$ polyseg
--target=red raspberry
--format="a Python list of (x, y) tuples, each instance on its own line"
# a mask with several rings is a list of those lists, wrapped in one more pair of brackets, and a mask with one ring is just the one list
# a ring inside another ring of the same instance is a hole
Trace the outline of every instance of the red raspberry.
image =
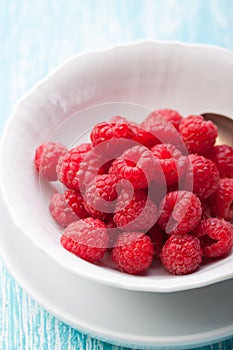
[(204, 155), (211, 151), (213, 147), (218, 134), (217, 127), (210, 121), (204, 121), (203, 117), (199, 115), (192, 115), (187, 117), (182, 120), (179, 127), (180, 133), (184, 141), (189, 153), (196, 153), (200, 155)]
[(84, 205), (84, 201), (82, 196), (80, 192), (72, 190), (66, 190), (64, 193), (64, 195), (65, 199), (69, 206), (73, 211), (76, 215), (78, 219), (83, 219), (88, 217), (89, 216), (86, 210)]
[(227, 145), (216, 145), (218, 146), (214, 146), (212, 153), (211, 152), (210, 157), (217, 166), (221, 177), (224, 178), (224, 177), (231, 178), (233, 177), (233, 148)]
[(77, 173), (84, 158), (86, 153), (92, 148), (91, 144), (82, 144), (66, 152), (65, 156), (61, 158), (60, 159), (58, 163), (56, 171), (57, 171), (58, 180), (62, 183), (68, 188), (76, 190), (80, 189), (79, 188), (79, 183)]
[(92, 149), (92, 144), (90, 143), (84, 143), (80, 144), (74, 147), (76, 150), (77, 151), (81, 154), (85, 154)]
[(140, 232), (124, 232), (119, 235), (115, 247), (112, 252), (112, 260), (118, 267), (122, 271), (131, 274), (139, 274), (143, 272), (149, 268), (152, 262), (153, 258), (153, 245), (149, 237)]
[[(168, 185), (171, 185), (177, 183), (179, 179), (183, 176), (185, 170), (186, 160), (187, 158), (183, 156), (181, 152), (174, 146), (170, 144), (159, 144), (151, 148), (151, 152), (152, 152), (156, 161), (160, 166), (165, 176), (166, 181)], [(161, 178), (161, 176), (158, 176), (158, 172), (156, 172), (154, 177), (154, 181), (156, 182), (158, 181), (156, 180)]]
[(76, 175), (77, 175), (77, 177), (81, 193), (83, 193), (84, 194), (89, 183), (93, 183), (94, 180), (97, 175), (107, 174), (110, 166), (111, 166), (112, 162), (112, 160), (105, 156), (105, 145), (104, 143), (96, 146), (90, 150), (84, 155), (81, 163)]
[(153, 112), (140, 124), (142, 128), (149, 132), (154, 136), (155, 140), (154, 145), (157, 144), (161, 143), (168, 144), (172, 144), (179, 148), (181, 147), (182, 143), (182, 139), (175, 127), (161, 114), (156, 112)]
[(176, 110), (168, 109), (159, 109), (161, 110), (156, 110), (151, 113), (149, 116), (157, 118), (156, 117), (158, 114), (161, 115), (170, 123), (178, 130), (179, 130), (179, 126), (182, 119), (182, 117)]
[(160, 213), (158, 224), (164, 231), (170, 235), (174, 234), (177, 235), (183, 235), (193, 230), (199, 223), (201, 219), (202, 211), (201, 203), (199, 199), (193, 193), (186, 191), (176, 191), (168, 193), (162, 201), (160, 205), (159, 213)]
[(135, 189), (142, 188), (146, 188), (152, 179), (154, 172), (155, 161), (152, 152), (145, 147), (139, 145), (127, 150), (123, 153), (121, 157), (117, 158), (112, 164), (111, 168), (109, 169), (109, 173), (114, 175), (118, 177), (118, 179), (125, 179), (131, 182)]
[(104, 220), (108, 219), (114, 211), (115, 204), (115, 200), (117, 197), (117, 193), (116, 189), (117, 179), (114, 175), (105, 174), (103, 175), (99, 175), (94, 178), (93, 182), (89, 183), (89, 184), (86, 190), (85, 197), (85, 207), (86, 209), (92, 217), (97, 218)]
[(202, 252), (200, 242), (197, 238), (187, 234), (182, 236), (178, 235), (173, 235), (168, 239), (163, 247), (160, 255), (161, 261), (166, 270), (175, 275), (183, 275), (191, 273), (197, 269), (201, 263), (202, 259)]
[(41, 144), (36, 150), (35, 153), (34, 162), (35, 166), (41, 177), (42, 177), (50, 181), (56, 181), (57, 179), (56, 167), (59, 159), (61, 157), (65, 154), (67, 150), (65, 146), (60, 143), (50, 142), (49, 142)]
[(154, 256), (157, 258), (159, 258), (162, 248), (165, 242), (165, 233), (159, 226), (155, 224), (147, 233), (147, 235), (151, 238), (154, 248)]
[(150, 148), (156, 144), (158, 143), (158, 141), (156, 137), (151, 133), (139, 125), (134, 123), (130, 123), (131, 129), (132, 130), (134, 135), (133, 138), (134, 141), (149, 148)]
[(120, 229), (130, 231), (141, 231), (145, 232), (149, 230), (154, 224), (157, 220), (157, 207), (142, 190), (135, 190), (133, 193), (128, 190), (122, 190), (122, 191), (118, 198), (114, 216), (113, 217), (114, 221)]
[(69, 226), (69, 224), (82, 218), (86, 218), (88, 215), (84, 207), (83, 203), (83, 199), (80, 193), (71, 190), (67, 190), (64, 194), (56, 193), (52, 196), (50, 202), (49, 209), (54, 219), (58, 223), (63, 227)]
[(233, 245), (233, 226), (225, 220), (216, 218), (208, 218), (202, 220), (200, 224), (193, 232), (194, 235), (200, 239), (201, 244), (203, 251), (203, 255), (207, 257), (215, 258), (216, 257), (220, 257), (228, 253), (231, 249)]
[(129, 123), (121, 122), (106, 122), (95, 125), (91, 132), (90, 137), (94, 147), (102, 143), (104, 144), (104, 153), (108, 157), (115, 158), (121, 154), (125, 150), (135, 145), (134, 140), (133, 142), (134, 137), (134, 133)]
[(61, 237), (61, 243), (64, 248), (69, 251), (81, 258), (87, 261), (92, 262), (96, 262), (102, 259), (106, 250), (108, 246), (108, 237), (105, 224), (101, 220), (95, 219), (88, 217), (90, 218), (83, 219), (70, 224), (64, 231)]
[(59, 224), (63, 227), (67, 226), (71, 223), (78, 220), (78, 218), (74, 212), (70, 207), (65, 198), (64, 194), (56, 193), (50, 199), (49, 209), (52, 216), (58, 224)]
[(215, 193), (212, 194), (208, 199), (208, 203), (211, 209), (211, 211), (213, 215), (230, 221), (233, 220), (233, 179), (225, 178), (224, 179), (220, 179), (218, 188)]
[(199, 155), (193, 154), (189, 155), (189, 159), (191, 167), (191, 171), (190, 178), (193, 182), (193, 192), (202, 200), (207, 199), (217, 189), (220, 176), (217, 167), (211, 160)]
[(135, 123), (129, 121), (124, 117), (119, 116), (115, 116), (110, 119), (110, 122), (121, 123), (128, 123), (130, 128), (132, 132), (132, 134), (130, 137), (130, 139), (134, 140), (136, 142), (149, 148), (150, 148), (155, 144), (158, 142), (154, 136), (139, 125)]

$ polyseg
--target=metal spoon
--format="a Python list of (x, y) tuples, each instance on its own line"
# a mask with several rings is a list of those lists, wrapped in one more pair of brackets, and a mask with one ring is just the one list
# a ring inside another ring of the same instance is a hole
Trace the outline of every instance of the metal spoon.
[(217, 145), (224, 144), (226, 144), (232, 147), (233, 147), (233, 119), (230, 118), (224, 115), (219, 114), (215, 113), (202, 113), (201, 115), (203, 116), (205, 120), (209, 120), (213, 122), (218, 128), (218, 136), (216, 142)]

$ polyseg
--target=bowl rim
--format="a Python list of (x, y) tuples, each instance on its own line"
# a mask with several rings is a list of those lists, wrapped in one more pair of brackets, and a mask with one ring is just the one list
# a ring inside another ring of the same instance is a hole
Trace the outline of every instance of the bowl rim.
[[(163, 278), (160, 283), (153, 283), (153, 279), (149, 279), (142, 276), (134, 276), (121, 273), (122, 277), (119, 279), (119, 273), (114, 270), (109, 270), (105, 271), (101, 266), (91, 264), (76, 257), (74, 258), (80, 260), (80, 264), (84, 269), (77, 269), (72, 262), (71, 258), (71, 254), (63, 249), (61, 253), (53, 250), (45, 249), (41, 242), (33, 238), (25, 228), (19, 222), (8, 200), (7, 192), (3, 185), (3, 179), (2, 172), (0, 172), (0, 192), (6, 207), (15, 226), (20, 230), (21, 234), (26, 235), (38, 249), (44, 254), (70, 272), (106, 285), (113, 286), (119, 288), (138, 291), (165, 293), (194, 289), (202, 287), (229, 279), (233, 277), (233, 269), (222, 274), (216, 274), (212, 276), (206, 271), (202, 273), (205, 278), (194, 278), (195, 274), (180, 276), (174, 276), (173, 280), (180, 283), (171, 284), (165, 283)], [(210, 49), (220, 54), (229, 55), (233, 58), (233, 52), (225, 48), (213, 45), (192, 43), (187, 43), (179, 41), (171, 41), (149, 40), (140, 40), (132, 41), (95, 50), (81, 53), (73, 56), (60, 65), (49, 74), (38, 82), (19, 100), (10, 116), (6, 122), (2, 135), (0, 145), (0, 158), (3, 151), (3, 145), (8, 136), (8, 132), (14, 119), (24, 102), (28, 100), (32, 96), (45, 84), (59, 72), (74, 62), (84, 57), (88, 57), (115, 51), (122, 50), (133, 47), (149, 45), (156, 46), (167, 46), (179, 48), (184, 47), (191, 49)], [(70, 264), (64, 264), (64, 259), (70, 260)], [(103, 271), (100, 274), (99, 268)], [(215, 270), (221, 270), (221, 267)]]

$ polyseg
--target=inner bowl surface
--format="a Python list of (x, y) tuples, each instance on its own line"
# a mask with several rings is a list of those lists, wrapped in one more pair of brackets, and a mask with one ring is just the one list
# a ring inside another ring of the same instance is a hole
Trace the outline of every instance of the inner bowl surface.
[[(113, 285), (117, 287), (135, 290), (159, 292), (169, 292), (200, 287), (233, 277), (233, 254), (222, 260), (205, 266), (193, 274), (184, 276), (172, 276), (155, 264), (154, 268), (145, 276), (130, 276), (115, 270), (104, 261), (99, 265), (92, 265), (80, 259), (63, 249), (59, 242), (60, 235), (59, 230), (48, 215), (47, 206), (48, 199), (55, 188), (45, 183), (39, 183), (38, 177), (33, 166), (34, 151), (38, 145), (47, 140), (62, 141), (69, 147), (78, 141), (77, 134), (81, 141), (86, 140), (88, 130), (95, 123), (108, 119), (114, 114), (125, 114), (129, 119), (142, 120), (150, 109), (170, 107), (176, 109), (183, 115), (200, 113), (210, 111), (233, 116), (233, 54), (226, 50), (208, 46), (145, 41), (121, 46), (78, 56), (65, 64), (36, 86), (19, 104), (8, 122), (3, 135), (0, 154), (2, 167), (0, 177), (2, 194), (12, 219), (17, 227), (33, 242), (36, 247), (60, 264), (75, 273), (95, 280), (101, 283)], [(133, 104), (139, 105), (136, 113), (132, 116), (134, 109)], [(105, 104), (110, 102), (118, 102), (115, 104)]]

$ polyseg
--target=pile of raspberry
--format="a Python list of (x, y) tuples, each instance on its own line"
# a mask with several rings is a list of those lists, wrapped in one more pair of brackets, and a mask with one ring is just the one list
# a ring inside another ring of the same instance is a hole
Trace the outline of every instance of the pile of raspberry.
[(63, 191), (52, 195), (49, 208), (52, 217), (62, 230), (60, 242), (66, 250), (91, 263), (98, 263), (104, 256), (112, 261), (119, 270), (131, 274), (146, 274), (148, 269), (156, 269), (160, 263), (171, 274), (180, 275), (192, 273), (208, 261), (226, 257), (230, 253), (233, 244), (233, 148), (227, 145), (215, 145), (218, 132), (217, 127), (210, 121), (205, 121), (201, 115), (191, 115), (184, 118), (176, 111), (171, 109), (153, 110), (140, 125), (120, 116), (114, 116), (107, 122), (103, 122), (94, 126), (90, 134), (90, 142), (77, 145), (69, 150), (62, 144), (54, 142), (45, 142), (36, 149), (34, 163), (40, 177), (50, 181), (59, 181), (63, 186)]

